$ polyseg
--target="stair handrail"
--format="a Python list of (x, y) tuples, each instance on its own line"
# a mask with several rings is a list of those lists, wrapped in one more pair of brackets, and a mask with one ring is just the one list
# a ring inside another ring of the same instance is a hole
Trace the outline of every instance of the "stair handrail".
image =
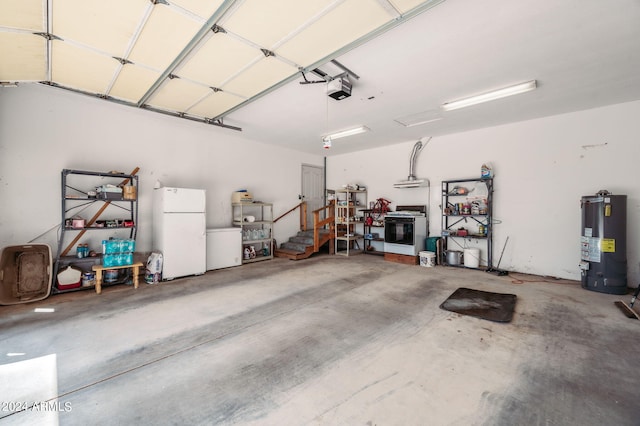
[[(334, 201), (332, 200), (329, 204), (312, 211), (313, 217), (314, 252), (318, 252), (320, 248), (320, 242), (319, 233), (320, 229), (323, 229), (325, 225), (329, 225), (329, 235), (331, 240), (335, 239), (334, 238), (335, 224), (335, 216)], [(328, 209), (329, 213), (321, 222), (320, 218), (319, 220), (321, 212)], [(329, 249), (331, 254), (333, 254), (334, 245), (329, 243)]]
[(304, 231), (307, 229), (307, 201), (302, 201), (272, 221), (275, 224), (279, 220), (299, 208), (300, 208), (300, 229)]

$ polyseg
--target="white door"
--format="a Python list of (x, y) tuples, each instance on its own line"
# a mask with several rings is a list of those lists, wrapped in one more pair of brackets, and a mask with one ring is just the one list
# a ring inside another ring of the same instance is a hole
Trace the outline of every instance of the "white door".
[[(324, 168), (316, 166), (306, 165), (302, 164), (302, 185), (301, 200), (307, 201), (307, 225), (308, 229), (312, 229), (313, 225), (313, 211), (325, 205), (325, 199), (324, 194), (325, 190), (324, 185)], [(324, 214), (321, 214), (320, 219), (324, 219)]]

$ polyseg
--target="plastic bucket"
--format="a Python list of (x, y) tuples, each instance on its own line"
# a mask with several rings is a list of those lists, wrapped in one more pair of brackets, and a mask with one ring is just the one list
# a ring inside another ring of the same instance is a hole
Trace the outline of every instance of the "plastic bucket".
[(468, 248), (464, 249), (464, 253), (463, 258), (465, 267), (474, 268), (478, 268), (480, 261), (480, 248)]
[(419, 254), (420, 262), (420, 266), (425, 267), (434, 267), (436, 264), (436, 256), (434, 252), (424, 251), (420, 251)]
[(106, 269), (108, 270), (104, 270), (104, 282), (107, 283), (114, 283), (118, 281), (118, 277), (119, 273), (117, 269)]

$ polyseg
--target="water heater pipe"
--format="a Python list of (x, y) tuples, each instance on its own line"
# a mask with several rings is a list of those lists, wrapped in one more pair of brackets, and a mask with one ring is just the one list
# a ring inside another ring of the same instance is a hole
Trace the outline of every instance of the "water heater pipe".
[(416, 180), (415, 171), (415, 166), (418, 153), (423, 149), (426, 144), (430, 141), (431, 137), (430, 137), (424, 141), (424, 145), (422, 141), (426, 138), (422, 138), (414, 144), (414, 145), (410, 159), (410, 167), (409, 172), (408, 181)]

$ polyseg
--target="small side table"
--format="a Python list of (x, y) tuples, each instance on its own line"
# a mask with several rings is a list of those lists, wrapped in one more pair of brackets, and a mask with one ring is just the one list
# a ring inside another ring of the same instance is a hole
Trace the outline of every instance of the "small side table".
[(134, 288), (138, 289), (139, 279), (139, 268), (143, 265), (140, 261), (129, 265), (117, 266), (113, 266), (107, 267), (100, 265), (93, 265), (92, 270), (96, 273), (95, 280), (96, 278), (95, 287), (96, 293), (100, 294), (102, 290), (102, 272), (105, 270), (109, 270), (131, 268), (133, 271), (133, 280)]

